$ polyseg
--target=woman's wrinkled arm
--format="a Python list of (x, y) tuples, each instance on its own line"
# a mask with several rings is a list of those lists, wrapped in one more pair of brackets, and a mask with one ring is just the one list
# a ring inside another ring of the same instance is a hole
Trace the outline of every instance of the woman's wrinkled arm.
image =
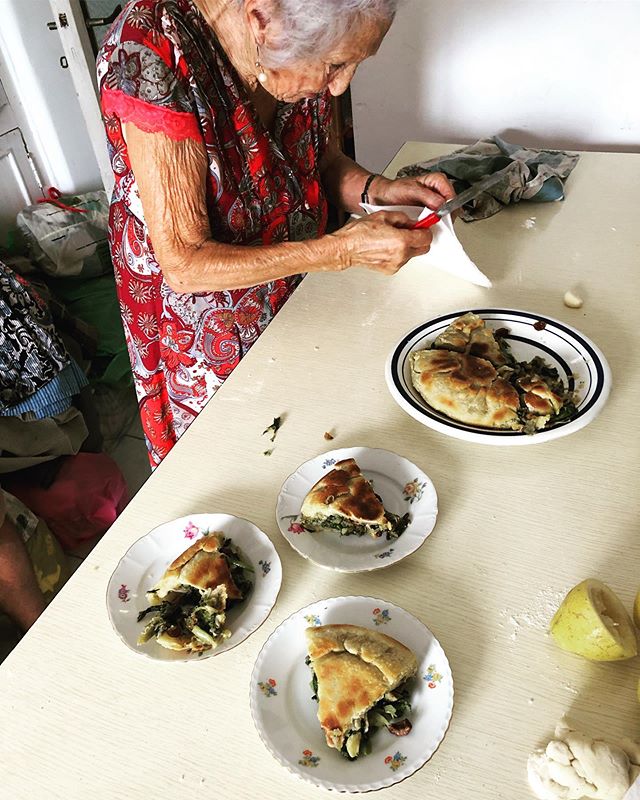
[[(426, 206), (435, 209), (455, 195), (453, 188), (445, 175), (438, 173), (429, 173), (416, 178), (405, 178), (392, 180), (380, 175), (375, 175), (368, 188), (369, 203), (380, 206), (405, 205)], [(371, 173), (360, 166), (340, 150), (333, 139), (329, 143), (320, 165), (323, 184), (328, 195), (334, 204), (351, 213), (362, 214), (360, 204), (364, 187)]]
[(206, 188), (208, 161), (203, 145), (191, 139), (176, 141), (161, 133), (144, 133), (132, 123), (125, 123), (125, 134), (131, 166), (136, 178), (150, 239), (166, 282), (174, 291), (188, 293), (239, 289), (301, 273), (343, 270), (353, 266), (361, 266), (392, 275), (409, 259), (428, 250), (431, 242), (431, 232), (410, 230), (410, 221), (403, 214), (382, 212), (355, 223), (351, 223), (334, 233), (302, 242), (287, 242), (258, 247), (224, 244), (212, 239), (206, 204)]
[[(364, 187), (370, 172), (360, 166), (342, 152), (334, 140), (330, 139), (325, 153), (320, 164), (320, 169), (323, 185), (328, 196), (334, 205), (350, 213), (363, 214), (362, 210), (359, 205)], [(380, 176), (376, 176), (370, 185), (369, 192), (371, 204), (381, 204), (375, 192), (378, 182), (386, 180)]]
[(348, 249), (338, 237), (325, 237), (315, 240), (258, 247), (239, 246), (219, 243), (212, 239), (206, 204), (206, 188), (208, 161), (203, 145), (191, 139), (176, 141), (161, 133), (142, 132), (132, 123), (126, 123), (125, 134), (130, 161), (138, 186), (146, 223), (157, 260), (170, 287), (179, 292), (220, 291), (247, 287), (303, 272), (339, 270), (350, 267)]

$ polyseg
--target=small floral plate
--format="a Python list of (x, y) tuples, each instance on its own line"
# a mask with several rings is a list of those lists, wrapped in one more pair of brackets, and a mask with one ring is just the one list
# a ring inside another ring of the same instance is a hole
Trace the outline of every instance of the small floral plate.
[[(227, 514), (195, 514), (171, 521), (158, 526), (133, 544), (119, 563), (110, 579), (107, 590), (107, 608), (112, 625), (124, 643), (137, 653), (162, 661), (190, 661), (225, 652), (239, 644), (256, 630), (267, 618), (276, 601), (282, 581), (282, 571), (280, 559), (270, 539), (258, 528), (246, 520)], [(238, 547), (244, 558), (254, 569), (252, 591), (244, 602), (228, 612), (227, 623), (232, 632), (231, 637), (215, 649), (200, 654), (169, 650), (162, 647), (153, 639), (140, 646), (137, 641), (145, 622), (137, 622), (138, 613), (149, 606), (145, 593), (152, 588), (173, 560), (207, 532), (221, 531)]]
[[(287, 478), (281, 489), (276, 506), (277, 523), (282, 534), (297, 552), (317, 565), (342, 572), (370, 571), (390, 565), (413, 553), (433, 530), (437, 515), (437, 496), (433, 483), (425, 473), (405, 458), (387, 450), (355, 447), (330, 451), (306, 462)], [(353, 457), (366, 478), (370, 480), (376, 493), (382, 498), (385, 509), (401, 516), (409, 512), (410, 522), (406, 530), (396, 539), (389, 540), (385, 537), (376, 540), (369, 536), (342, 535), (337, 531), (308, 532), (302, 526), (299, 515), (303, 500), (314, 484), (338, 462)]]
[[(251, 713), (260, 737), (271, 754), (279, 763), (304, 780), (327, 789), (346, 792), (364, 792), (388, 787), (408, 777), (429, 760), (446, 734), (453, 709), (453, 679), (447, 658), (440, 644), (425, 625), (402, 608), (380, 599), (352, 596), (332, 598), (316, 602), (294, 613), (273, 632), (258, 655), (251, 678), (250, 691)], [(317, 703), (312, 699), (311, 674), (304, 660), (307, 654), (304, 630), (310, 626), (338, 623), (356, 624), (388, 634), (411, 649), (418, 659), (418, 672), (411, 685), (411, 731), (406, 737), (396, 737), (385, 730), (380, 730), (371, 738), (372, 752), (354, 761), (347, 760), (337, 751), (328, 747), (317, 718)]]

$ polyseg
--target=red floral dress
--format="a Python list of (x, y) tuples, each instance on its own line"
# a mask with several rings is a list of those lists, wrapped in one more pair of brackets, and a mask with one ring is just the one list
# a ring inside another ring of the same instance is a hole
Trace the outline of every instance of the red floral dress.
[(100, 51), (97, 64), (101, 101), (115, 183), (110, 216), (110, 241), (123, 322), (150, 459), (155, 467), (164, 457), (273, 318), (303, 277), (294, 276), (245, 289), (188, 294), (174, 292), (165, 282), (148, 235), (135, 177), (131, 168), (121, 124), (130, 121), (143, 131), (164, 133), (175, 140), (194, 139), (204, 144), (209, 162), (206, 193), (212, 237), (219, 242), (247, 245), (247, 262), (251, 257), (250, 246), (314, 238), (325, 232), (327, 208), (317, 167), (326, 147), (330, 118), (330, 104), (328, 94), (290, 104), (279, 103), (273, 137), (262, 125), (236, 73), (213, 32), (192, 0), (131, 0), (114, 23)]

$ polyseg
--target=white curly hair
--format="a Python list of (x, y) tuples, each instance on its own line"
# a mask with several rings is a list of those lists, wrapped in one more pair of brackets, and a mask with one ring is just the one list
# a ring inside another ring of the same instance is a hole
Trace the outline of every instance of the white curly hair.
[[(320, 57), (329, 53), (358, 20), (379, 19), (391, 22), (402, 0), (276, 0), (280, 15), (284, 23), (282, 36), (279, 41), (271, 42), (268, 50), (261, 48), (261, 57), (266, 66), (276, 67)], [(244, 4), (244, 0), (234, 0), (240, 8)]]

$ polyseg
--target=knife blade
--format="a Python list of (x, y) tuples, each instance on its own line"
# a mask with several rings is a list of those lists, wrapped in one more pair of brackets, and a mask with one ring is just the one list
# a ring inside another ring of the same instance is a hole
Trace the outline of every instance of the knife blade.
[(511, 164), (502, 169), (485, 177), (451, 199), (427, 216), (413, 225), (411, 229), (424, 229), (430, 227), (438, 222), (444, 216), (460, 208), (465, 204), (478, 196), (496, 183), (511, 169)]

